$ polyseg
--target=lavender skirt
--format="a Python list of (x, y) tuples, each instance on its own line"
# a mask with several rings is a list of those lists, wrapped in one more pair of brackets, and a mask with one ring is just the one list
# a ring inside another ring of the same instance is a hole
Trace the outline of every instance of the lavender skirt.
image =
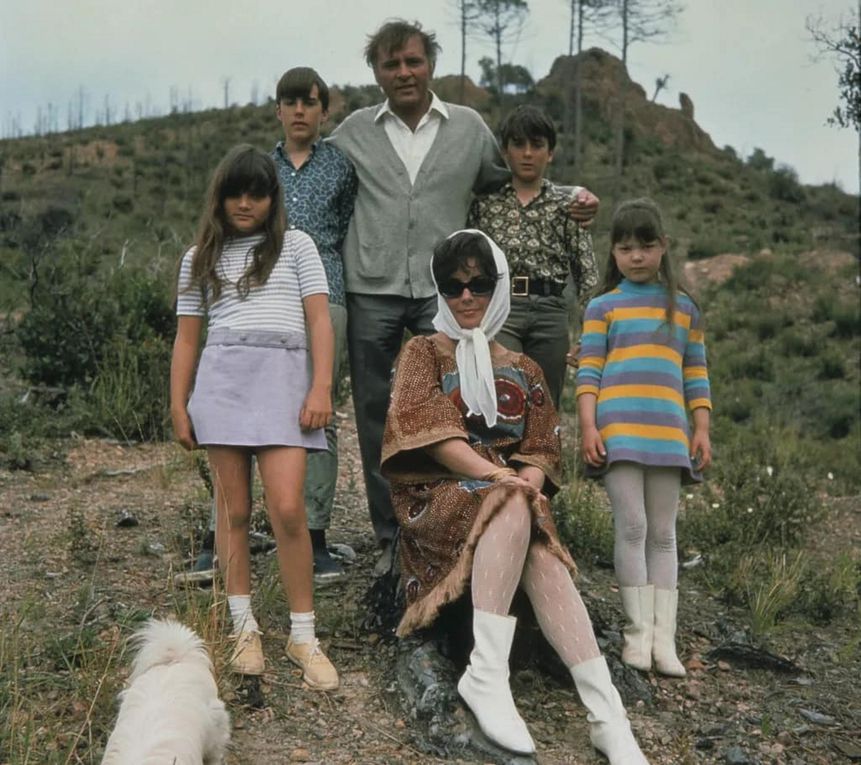
[(253, 447), (278, 446), (292, 446), (324, 451), (327, 447), (324, 429), (304, 431), (299, 428), (299, 413), (308, 390), (310, 362), (305, 334), (293, 332), (250, 331), (221, 329), (210, 332), (198, 366), (195, 383), (188, 407), (197, 442), (202, 445), (219, 445)]

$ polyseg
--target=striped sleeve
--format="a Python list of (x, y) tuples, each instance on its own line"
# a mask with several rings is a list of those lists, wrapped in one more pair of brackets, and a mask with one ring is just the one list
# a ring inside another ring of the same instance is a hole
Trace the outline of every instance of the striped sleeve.
[(696, 307), (691, 305), (692, 312), (691, 323), (683, 358), (683, 376), (684, 392), (687, 408), (691, 411), (698, 408), (712, 408), (703, 331), (701, 317)]
[(587, 306), (584, 317), (578, 368), (576, 379), (576, 397), (586, 393), (599, 394), (600, 384), (607, 355), (607, 340), (608, 324), (604, 307), (599, 299), (593, 299)]
[(189, 289), (191, 282), (191, 268), (194, 248), (188, 250), (182, 258), (178, 280), (176, 315), (181, 316), (204, 316), (206, 312), (202, 294), (199, 289)]
[(301, 298), (316, 294), (329, 294), (328, 286), (325, 271), (317, 249), (312, 239), (303, 232), (296, 230), (289, 232), (292, 237), (291, 255), (295, 264)]

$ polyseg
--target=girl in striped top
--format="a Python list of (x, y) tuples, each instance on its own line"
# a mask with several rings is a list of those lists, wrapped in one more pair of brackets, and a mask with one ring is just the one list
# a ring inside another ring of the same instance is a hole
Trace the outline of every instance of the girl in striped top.
[[(311, 544), (306, 522), (303, 496), (306, 450), (327, 448), (323, 428), (332, 417), (331, 386), (334, 338), (329, 316), (327, 282), (323, 266), (312, 240), (303, 232), (288, 230), (276, 168), (270, 156), (246, 144), (233, 148), (217, 166), (211, 181), (194, 246), (183, 257), (180, 269), (177, 306), (178, 322), (171, 367), (171, 412), (175, 436), (186, 450), (205, 445), (214, 479), (217, 511), (216, 548), (225, 583), (236, 642), (230, 665), (236, 673), (261, 675), (264, 668), (260, 631), (250, 605), (249, 523), (252, 456), (256, 456), (277, 549), (282, 582), (288, 592), (291, 611), (291, 632), (286, 655), (303, 669), (306, 682), (315, 689), (337, 688), (338, 674), (320, 649), (314, 631)], [(197, 360), (204, 324), (207, 328), (205, 347)]]
[(711, 405), (700, 311), (691, 297), (681, 288), (675, 275), (660, 211), (653, 201), (643, 198), (620, 203), (611, 224), (611, 251), (599, 295), (590, 301), (585, 312), (576, 391), (587, 475), (603, 476), (614, 514), (615, 540), (614, 562), (627, 622), (624, 632), (623, 662), (648, 672), (653, 660), (658, 673), (682, 677), (686, 672), (675, 651), (676, 610), (678, 601), (675, 526), (681, 480), (701, 480), (701, 471), (711, 464), (709, 426)]

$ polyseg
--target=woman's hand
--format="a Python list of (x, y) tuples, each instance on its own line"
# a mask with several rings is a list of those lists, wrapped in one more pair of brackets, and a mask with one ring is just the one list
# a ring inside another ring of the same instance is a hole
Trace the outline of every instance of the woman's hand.
[(174, 436), (178, 443), (186, 450), (191, 451), (198, 447), (195, 437), (191, 421), (185, 408), (180, 411), (172, 411), (171, 414)]
[(606, 461), (606, 450), (602, 439), (597, 427), (594, 426), (582, 427), (582, 449), (583, 457), (586, 463), (594, 467), (600, 467)]
[(325, 427), (330, 423), (333, 413), (330, 388), (322, 386), (311, 386), (300, 411), (299, 423), (302, 430), (307, 431)]

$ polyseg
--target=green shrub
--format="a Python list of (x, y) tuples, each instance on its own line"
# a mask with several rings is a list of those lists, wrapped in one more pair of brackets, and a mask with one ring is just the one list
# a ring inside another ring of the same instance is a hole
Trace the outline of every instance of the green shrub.
[(581, 479), (564, 488), (554, 500), (554, 512), (560, 537), (567, 546), (576, 560), (597, 561), (606, 565), (612, 563), (614, 543), (612, 514), (608, 511), (606, 499), (598, 482), (585, 479)]

